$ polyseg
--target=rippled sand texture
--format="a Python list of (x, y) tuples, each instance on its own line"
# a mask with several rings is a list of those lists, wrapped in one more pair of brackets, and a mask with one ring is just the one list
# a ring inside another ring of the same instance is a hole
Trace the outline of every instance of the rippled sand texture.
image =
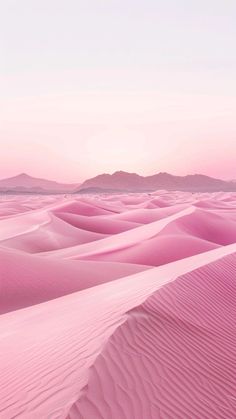
[(235, 419), (236, 415), (236, 193), (197, 194), (159, 191), (152, 194), (66, 196), (0, 196), (0, 419), (6, 419), (215, 419)]

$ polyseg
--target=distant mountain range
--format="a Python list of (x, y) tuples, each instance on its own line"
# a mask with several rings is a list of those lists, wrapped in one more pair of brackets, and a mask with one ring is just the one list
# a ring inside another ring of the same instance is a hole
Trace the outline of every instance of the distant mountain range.
[(77, 189), (81, 184), (64, 184), (49, 180), (38, 178), (36, 178), (24, 173), (22, 173), (13, 177), (0, 180), (0, 192), (31, 193), (66, 193), (71, 192)]
[(236, 191), (236, 181), (226, 181), (199, 174), (183, 176), (176, 176), (166, 173), (160, 173), (150, 176), (141, 176), (135, 173), (130, 173), (122, 171), (118, 171), (112, 174), (102, 174), (87, 180), (81, 184), (64, 184), (49, 180), (32, 177), (24, 173), (14, 177), (0, 180), (0, 193), (37, 193), (41, 194), (58, 193), (100, 193), (105, 192), (109, 193), (118, 192), (151, 192), (159, 189), (195, 192), (233, 191)]
[(111, 175), (109, 174), (103, 174), (87, 180), (79, 187), (78, 192), (92, 192), (108, 190), (111, 191), (152, 191), (160, 189), (171, 190), (175, 190), (195, 192), (214, 191), (236, 191), (236, 183), (231, 181), (226, 181), (199, 174), (183, 176), (176, 176), (166, 173), (160, 173), (150, 176), (141, 176), (135, 173), (129, 173), (121, 171), (117, 171)]

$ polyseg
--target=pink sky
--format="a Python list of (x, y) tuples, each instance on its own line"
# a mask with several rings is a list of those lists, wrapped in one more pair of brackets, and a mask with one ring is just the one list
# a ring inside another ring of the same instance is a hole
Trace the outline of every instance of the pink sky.
[[(6, 142), (1, 151), (1, 161), (0, 174), (1, 178), (15, 175), (21, 172), (26, 172), (33, 176), (44, 177), (69, 182), (77, 182), (104, 172), (111, 173), (117, 170), (125, 170), (146, 175), (163, 171), (181, 175), (192, 173), (202, 173), (217, 177), (229, 179), (235, 178), (235, 142), (231, 139), (225, 140), (225, 134), (228, 133), (230, 139), (234, 137), (230, 129), (225, 130), (224, 120), (220, 126), (219, 121), (212, 119), (211, 123), (207, 121), (199, 126), (197, 121), (181, 123), (171, 123), (117, 126), (63, 125), (55, 124), (16, 124), (12, 127), (6, 126), (3, 132)], [(14, 134), (18, 135), (20, 131), (23, 138), (16, 142)]]
[(182, 0), (177, 4), (172, 0), (157, 2), (152, 0), (134, 2), (130, 0), (110, 3), (101, 8), (94, 0), (87, 0), (86, 5), (74, 0), (57, 2), (43, 0), (37, 5), (28, 0), (7, 2), (3, 7), (2, 20), (0, 28), (2, 66), (0, 73), (0, 178), (16, 175), (20, 172), (26, 172), (32, 175), (69, 182), (77, 182), (100, 173), (124, 170), (146, 174), (164, 171), (180, 175), (197, 172), (228, 179), (235, 178), (236, 132), (235, 119), (236, 109), (235, 56), (231, 53), (234, 49), (236, 7), (234, 2), (214, 2), (214, 14), (211, 0), (188, 5)]

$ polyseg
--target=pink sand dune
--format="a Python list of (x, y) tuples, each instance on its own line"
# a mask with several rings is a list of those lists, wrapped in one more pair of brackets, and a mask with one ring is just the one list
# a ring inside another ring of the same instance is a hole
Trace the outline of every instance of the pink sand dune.
[(161, 234), (165, 235), (167, 234), (174, 235), (172, 234), (188, 235), (221, 245), (225, 245), (236, 242), (236, 223), (228, 217), (224, 215), (204, 211), (197, 209), (193, 214), (182, 217), (172, 222), (164, 228)]
[(156, 236), (168, 223), (184, 215), (190, 214), (195, 211), (195, 207), (190, 207), (178, 213), (157, 221), (150, 224), (142, 225), (134, 229), (127, 231), (121, 233), (101, 240), (97, 244), (92, 242), (79, 246), (75, 246), (65, 249), (59, 250), (55, 252), (49, 252), (47, 256), (60, 257), (66, 257), (77, 258), (82, 255), (86, 256), (90, 254), (100, 254), (105, 252), (103, 251), (113, 252), (111, 251), (127, 248), (131, 246), (135, 245), (140, 242), (151, 238)]
[(180, 205), (174, 205), (170, 207), (149, 209), (146, 208), (142, 209), (133, 209), (132, 211), (128, 211), (114, 215), (113, 214), (110, 218), (117, 220), (121, 220), (126, 221), (144, 224), (160, 220), (176, 213), (179, 212), (184, 209), (188, 207), (187, 206), (183, 204)]
[(192, 193), (161, 190), (150, 193), (64, 195), (4, 195), (0, 202), (0, 419), (7, 419), (164, 419), (234, 419), (236, 415), (236, 383), (234, 367), (236, 362), (236, 194), (228, 192)]
[(114, 249), (112, 251), (104, 249), (104, 251), (97, 251), (85, 253), (81, 255), (74, 256), (73, 259), (82, 260), (111, 261), (116, 262), (131, 263), (156, 266), (162, 265), (176, 260), (181, 259), (213, 249), (218, 247), (218, 245), (192, 236), (181, 236), (173, 234), (171, 235), (161, 235), (130, 246)]
[[(44, 418), (55, 417), (61, 418), (76, 417), (71, 405), (81, 399), (83, 408), (83, 395), (93, 373), (93, 366), (106, 349), (110, 339), (120, 325), (125, 324), (129, 318), (128, 312), (141, 304), (150, 296), (165, 285), (174, 281), (179, 276), (202, 267), (201, 277), (205, 270), (214, 278), (218, 268), (219, 273), (217, 289), (226, 289), (226, 297), (233, 291), (232, 272), (235, 264), (230, 261), (216, 262), (222, 257), (236, 252), (236, 245), (231, 245), (140, 273), (37, 305), (0, 316), (0, 325), (1, 369), (0, 380), (1, 418), (5, 419), (16, 416), (26, 419), (34, 417)], [(224, 359), (228, 352), (230, 342), (234, 345), (236, 333), (232, 334), (229, 327), (224, 331), (219, 326), (218, 331), (223, 332), (219, 349), (217, 344), (217, 357), (206, 372), (206, 378), (219, 375), (219, 366), (225, 367)], [(146, 402), (157, 404), (160, 396), (158, 390), (144, 394), (146, 383), (135, 386), (136, 403)], [(96, 406), (102, 408), (111, 400), (112, 415), (118, 418), (120, 413), (119, 404), (113, 402), (108, 393), (104, 392), (104, 396), (98, 399), (94, 393), (95, 409), (95, 418), (98, 417)], [(186, 389), (188, 393), (196, 369), (193, 362), (192, 347), (195, 343), (195, 337), (190, 334), (189, 338), (190, 346), (185, 345), (183, 356), (189, 352), (189, 379)], [(213, 305), (213, 310), (222, 309), (228, 304), (228, 312), (224, 308), (225, 322), (232, 325), (232, 298), (227, 299), (223, 305), (219, 305), (219, 300), (212, 300), (209, 293), (209, 305)], [(110, 373), (117, 383), (123, 378), (119, 368), (126, 368), (128, 374), (138, 374), (132, 362), (112, 368)], [(187, 401), (183, 387), (183, 394), (175, 394), (176, 417), (181, 417), (182, 412), (177, 407)], [(124, 406), (125, 412), (130, 413), (129, 397), (134, 386), (126, 385), (127, 398)], [(143, 332), (142, 347), (137, 343), (137, 350), (141, 351), (144, 345), (149, 351), (149, 337)], [(196, 296), (195, 307), (198, 302), (203, 306), (208, 296), (201, 292)], [(199, 362), (199, 353), (196, 348), (195, 364), (197, 362), (197, 371), (204, 372), (206, 367)], [(197, 417), (199, 411), (194, 405), (194, 411), (184, 407), (184, 417), (188, 417), (189, 411)], [(154, 352), (150, 360), (154, 371), (159, 370)], [(230, 381), (225, 390), (230, 397), (233, 392)], [(104, 369), (99, 380), (109, 382)], [(175, 378), (176, 388), (184, 386), (183, 382)], [(90, 410), (81, 417), (91, 418)], [(133, 339), (138, 331), (134, 322)], [(221, 397), (214, 396), (220, 407)], [(187, 306), (191, 310), (191, 301), (186, 300)], [(201, 325), (199, 331), (204, 337), (204, 330)], [(174, 343), (166, 355), (166, 361), (171, 348), (175, 348)], [(206, 325), (213, 327), (208, 319)], [(165, 370), (161, 369), (158, 373), (163, 374)], [(179, 312), (176, 308), (176, 320)], [(178, 366), (178, 357), (174, 352)], [(204, 266), (215, 261), (211, 266)], [(120, 349), (122, 358), (123, 345)], [(150, 374), (149, 367), (145, 374)], [(139, 413), (134, 418), (140, 419)], [(206, 334), (205, 343), (209, 340)], [(217, 329), (213, 328), (213, 336)], [(114, 391), (110, 385), (113, 397)], [(124, 338), (129, 335), (125, 332)], [(165, 366), (165, 357), (162, 361)]]
[(56, 212), (57, 217), (65, 221), (69, 224), (75, 227), (89, 231), (102, 234), (115, 234), (132, 229), (140, 225), (139, 223), (131, 221), (127, 221), (116, 219), (106, 216), (105, 217), (99, 216), (88, 217), (83, 215), (73, 214), (68, 213), (64, 212)]
[(0, 314), (36, 304), (56, 298), (84, 289), (94, 286), (142, 271), (150, 267), (139, 264), (134, 264), (78, 261), (70, 260), (55, 260), (4, 249), (0, 249), (0, 264), (1, 268), (0, 285)]
[(63, 212), (82, 215), (90, 216), (99, 215), (107, 215), (114, 212), (107, 209), (103, 208), (96, 202), (89, 202), (85, 200), (81, 200), (75, 201), (77, 200), (72, 200), (71, 202), (62, 204), (56, 208)]
[(236, 253), (209, 265), (200, 268), (181, 277), (157, 291), (141, 305), (128, 312), (126, 320), (112, 335), (91, 368), (87, 383), (77, 401), (70, 410), (67, 419), (79, 419), (92, 417), (98, 419), (109, 419), (114, 411), (119, 419), (134, 418), (138, 419), (149, 418), (235, 418), (236, 400), (236, 379), (235, 375), (236, 349), (236, 328), (235, 324), (236, 310), (236, 284), (234, 273), (236, 266)]
[(23, 232), (16, 235), (6, 240), (0, 240), (0, 244), (5, 247), (18, 249), (24, 251), (31, 253), (42, 252), (70, 247), (73, 246), (104, 238), (107, 235), (75, 228), (49, 212), (48, 214), (49, 218), (45, 221), (42, 217), (40, 224), (34, 226), (32, 230), (26, 228)]

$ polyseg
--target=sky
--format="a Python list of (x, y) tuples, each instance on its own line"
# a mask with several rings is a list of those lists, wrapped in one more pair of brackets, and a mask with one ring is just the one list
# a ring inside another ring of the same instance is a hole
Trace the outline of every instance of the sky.
[(192, 173), (201, 173), (226, 179), (236, 179), (236, 82), (235, 78), (236, 68), (236, 2), (232, 0), (193, 0), (189, 2), (182, 0), (5, 0), (0, 6), (0, 179), (23, 172), (36, 176), (68, 182), (77, 182), (104, 172), (111, 173), (117, 170), (125, 170), (147, 175), (163, 171), (180, 175)]

